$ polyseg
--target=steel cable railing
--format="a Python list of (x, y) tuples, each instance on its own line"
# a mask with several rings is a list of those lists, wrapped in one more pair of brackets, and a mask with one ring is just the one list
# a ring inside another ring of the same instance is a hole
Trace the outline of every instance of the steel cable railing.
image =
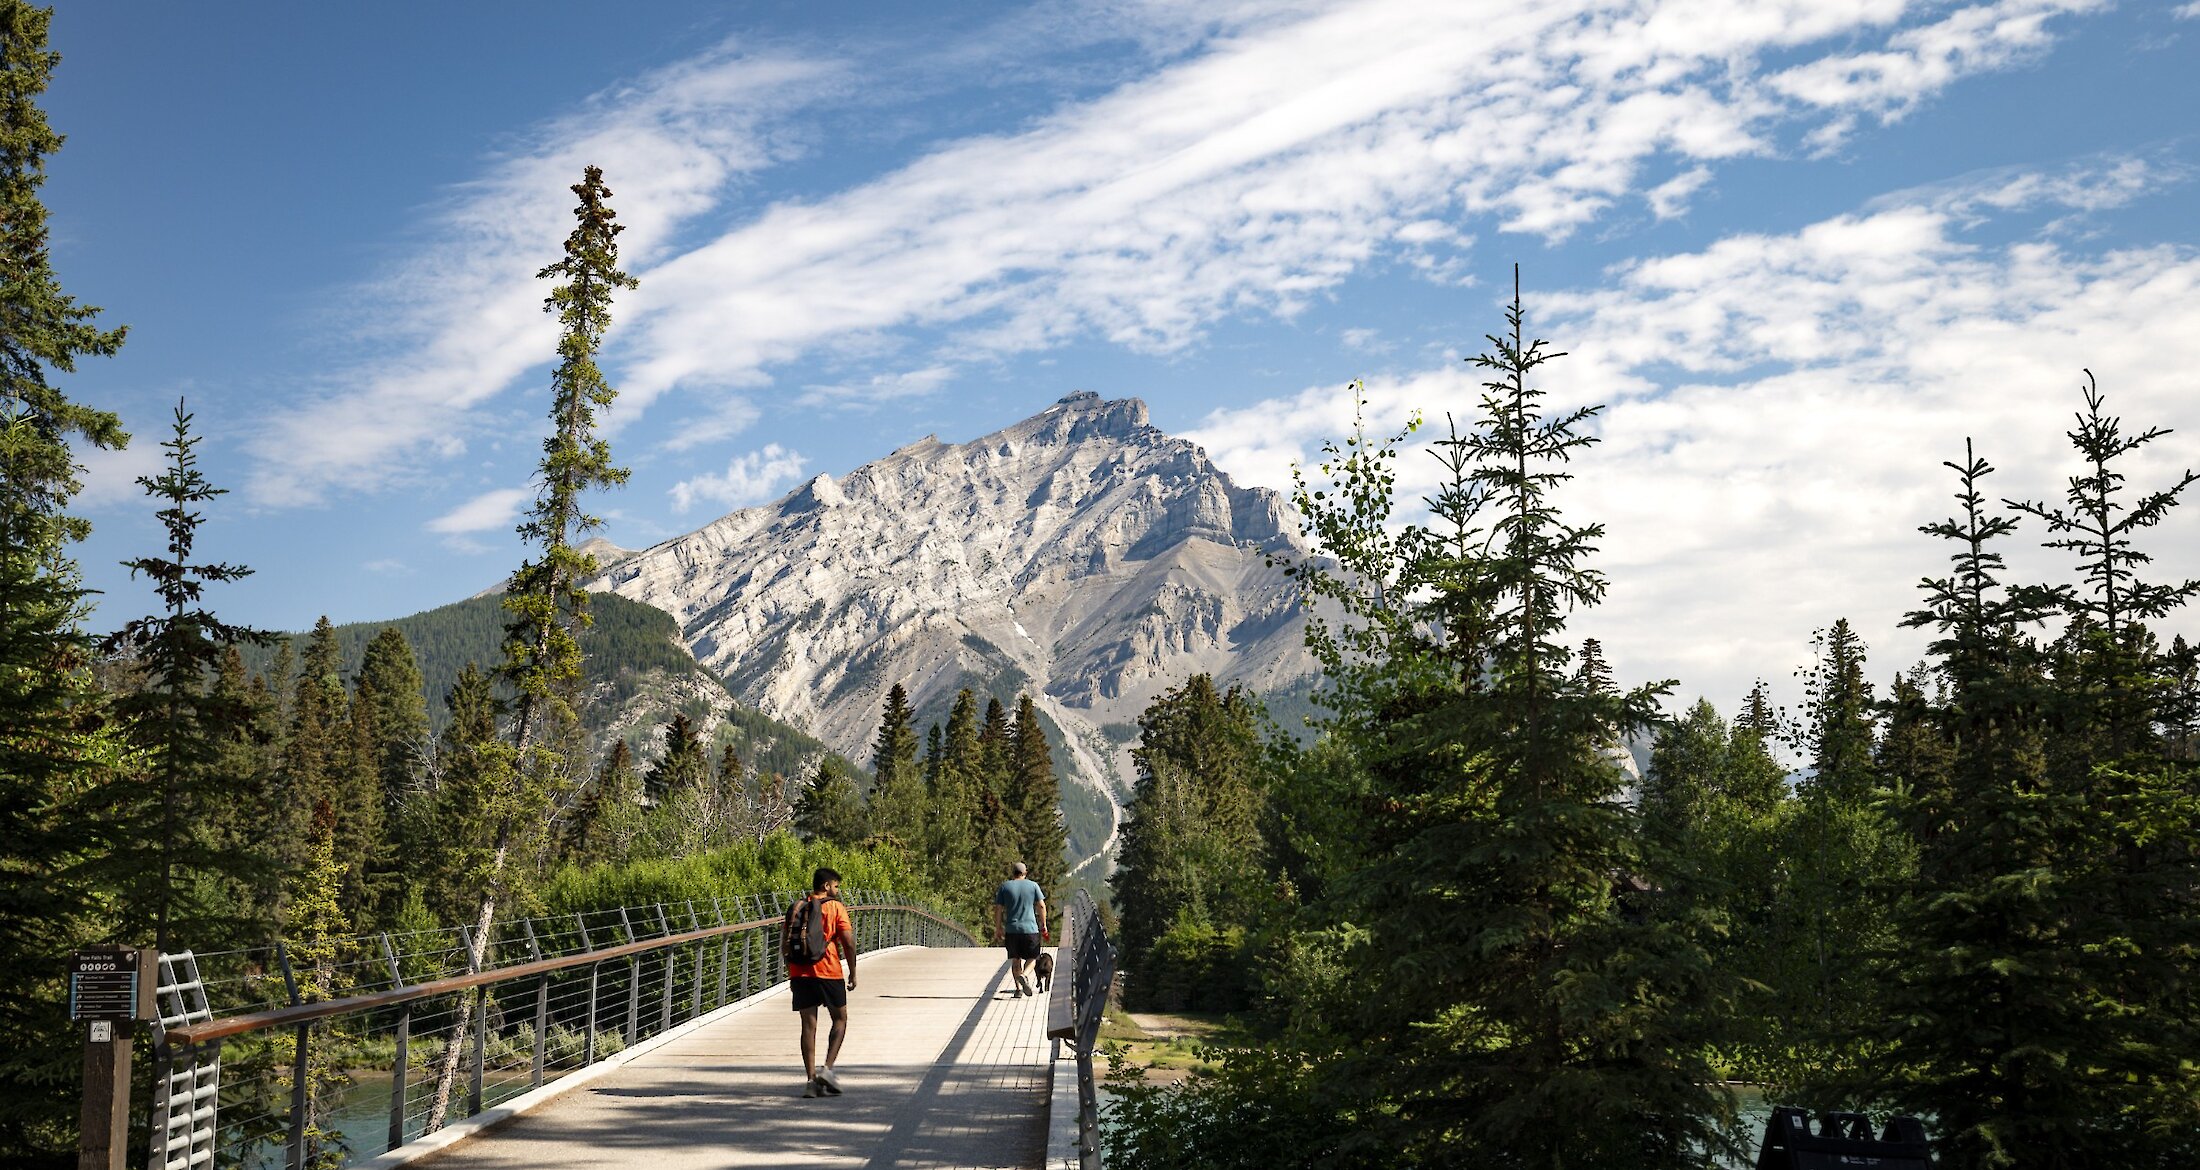
[[(222, 1167), (261, 1170), (345, 1162), (396, 1148), (784, 982), (779, 923), (799, 892), (667, 903), (499, 923), (475, 970), (470, 928), (364, 935), (297, 949), (287, 944), (242, 951), (164, 956), (154, 1043), (157, 1087), (152, 1113), (152, 1166), (164, 1170)], [(860, 951), (898, 945), (971, 946), (965, 929), (931, 907), (888, 893), (847, 890)]]
[[(1089, 892), (1079, 889), (1064, 923), (1066, 936), (1058, 948), (1058, 968), (1049, 1005), (1048, 1034), (1052, 1039), (1071, 1041), (1077, 1070), (1078, 1108), (1078, 1147), (1081, 1170), (1101, 1170), (1098, 1134), (1098, 1101), (1093, 1056), (1115, 972), (1116, 955)], [(1060, 978), (1059, 963), (1070, 963), (1071, 978)]]

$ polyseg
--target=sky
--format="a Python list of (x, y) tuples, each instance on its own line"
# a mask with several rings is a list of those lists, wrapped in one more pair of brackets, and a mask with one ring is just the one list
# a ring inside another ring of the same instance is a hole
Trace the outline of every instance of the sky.
[[(1966, 441), (1995, 466), (1990, 495), (2051, 502), (2080, 469), (2066, 438), (2089, 369), (2126, 429), (2171, 428), (2128, 461), (2134, 487), (2162, 486), (2200, 458), (2200, 0), (1210, 0), (1050, 0), (1021, 4), (794, 3), (206, 5), (90, 0), (57, 11), (49, 117), (67, 139), (45, 186), (63, 288), (131, 329), (123, 351), (65, 377), (74, 399), (117, 411), (136, 437), (125, 452), (86, 451), (84, 571), (111, 626), (150, 603), (119, 562), (157, 549), (161, 535), (135, 476), (155, 472), (176, 403), (191, 410), (215, 500), (197, 551), (256, 571), (208, 598), (226, 618), (275, 629), (400, 616), (473, 594), (511, 571), (545, 424), (557, 332), (535, 272), (558, 257), (582, 167), (604, 168), (636, 291), (620, 296), (602, 362), (620, 395), (604, 426), (630, 483), (590, 500), (614, 544), (642, 548), (932, 434), (955, 443), (1010, 425), (1077, 389), (1147, 401), (1155, 426), (1198, 442), (1239, 482), (1282, 488), (1353, 427), (1357, 381), (1370, 432), (1426, 423), (1400, 457), (1401, 519), (1436, 482), (1424, 440), (1477, 409), (1476, 370), (1520, 268), (1529, 330), (1568, 355), (1543, 369), (1554, 407), (1602, 405), (1560, 500), (1571, 523), (1600, 523), (1608, 596), (1570, 629), (1602, 640), (1622, 682), (1665, 680), (1730, 712), (1756, 678), (1793, 703), (1815, 632), (1846, 616), (1866, 640), (1880, 682), (1920, 658), (1926, 636), (1899, 624), (1949, 550), (1916, 529), (1948, 515)], [(2163, 580), (2200, 576), (2200, 496), (2141, 539)], [(2033, 522), (2009, 546), (2015, 577), (2073, 580)]]

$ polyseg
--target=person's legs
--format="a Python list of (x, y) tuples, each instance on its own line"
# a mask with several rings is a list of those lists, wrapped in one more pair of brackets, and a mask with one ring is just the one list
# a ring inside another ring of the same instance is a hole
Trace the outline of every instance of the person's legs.
[(848, 1021), (848, 1008), (844, 1005), (828, 1005), (832, 1023), (828, 1038), (828, 1044), (824, 1067), (831, 1069), (836, 1063), (847, 1031)]
[[(805, 1071), (805, 1079), (814, 1079), (816, 1070), (817, 1009), (814, 1005), (800, 1009), (800, 1023), (801, 1050)], [(837, 1024), (835, 1031), (837, 1036), (838, 1028)], [(837, 1050), (837, 1039), (834, 1046)]]

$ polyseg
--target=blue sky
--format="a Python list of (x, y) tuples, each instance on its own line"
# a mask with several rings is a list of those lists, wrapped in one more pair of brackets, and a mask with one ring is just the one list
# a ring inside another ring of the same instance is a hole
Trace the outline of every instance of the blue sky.
[[(1366, 378), (1373, 425), (1472, 410), (1474, 353), (1519, 262), (1537, 330), (1569, 352), (1547, 382), (1560, 401), (1609, 403), (1567, 506), (1606, 525), (1610, 601), (1576, 625), (1605, 639), (1623, 678), (1674, 677), (1728, 709), (1758, 674), (1788, 693), (1813, 629), (1848, 615), (1874, 646), (1875, 675), (1916, 659), (1921, 641), (1895, 624), (1944, 553), (1913, 531), (1948, 511), (1945, 460), (1976, 436), (2006, 495), (2052, 495), (2072, 468), (2061, 436), (2085, 365), (2132, 422), (2181, 428), (2135, 469), (2144, 477), (2200, 463), (2199, 0), (1920, 0), (1273, 0), (1261, 3), (814, 4), (182, 5), (112, 2), (64, 5), (53, 30), (63, 60), (47, 108), (68, 139), (46, 189), (64, 287), (132, 328), (124, 352), (69, 379), (76, 398), (120, 411), (138, 439), (126, 454), (89, 458), (87, 575), (117, 623), (146, 598), (116, 565), (159, 536), (132, 478), (155, 465), (168, 407), (187, 397), (219, 485), (201, 552), (258, 570), (213, 599), (232, 618), (275, 628), (399, 615), (467, 595), (501, 578), (520, 556), (511, 526), (537, 454), (555, 333), (532, 273), (556, 256), (582, 165), (604, 166), (640, 290), (621, 301), (605, 364), (623, 396), (609, 426), (632, 483), (594, 502), (614, 542), (639, 548), (932, 433), (959, 442), (1023, 418), (1074, 389), (1145, 398), (1159, 427), (1194, 438), (1241, 481), (1278, 485), (1351, 421), (1345, 383)], [(2164, 576), (2200, 575), (2197, 508), (2159, 531)], [(1434, 463), (1412, 454), (1404, 484), (1423, 486)]]

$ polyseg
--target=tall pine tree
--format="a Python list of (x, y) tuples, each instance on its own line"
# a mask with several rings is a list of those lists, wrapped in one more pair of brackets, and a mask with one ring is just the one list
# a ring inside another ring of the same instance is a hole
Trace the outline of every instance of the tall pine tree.
[(99, 310), (66, 295), (51, 264), (46, 211), (40, 196), (46, 157), (62, 146), (39, 103), (60, 57), (47, 47), (51, 10), (7, 0), (0, 2), (0, 1148), (58, 1160), (73, 1145), (74, 1093), (79, 1068), (60, 988), (64, 955), (102, 933), (86, 888), (61, 876), (77, 859), (82, 836), (59, 815), (65, 796), (109, 779), (122, 761), (123, 744), (100, 716), (100, 698), (87, 669), (93, 646), (83, 627), (86, 597), (68, 547), (88, 534), (89, 523), (67, 511), (80, 486), (70, 439), (112, 450), (128, 442), (116, 415), (70, 400), (52, 376), (73, 372), (79, 358), (113, 355), (124, 341), (124, 329), (98, 327)]
[(234, 907), (221, 903), (222, 889), (253, 871), (254, 853), (234, 853), (209, 830), (224, 810), (250, 799), (249, 778), (216, 767), (222, 735), (249, 712), (210, 689), (226, 650), (245, 642), (265, 642), (267, 634), (219, 620), (203, 603), (205, 586), (239, 580), (251, 572), (240, 565), (192, 560), (202, 516), (197, 507), (225, 492), (212, 486), (198, 468), (190, 415), (180, 401), (174, 409), (171, 437), (162, 444), (170, 459), (163, 475), (139, 477), (138, 483), (164, 505), (157, 514), (168, 538), (164, 553), (125, 562), (133, 575), (148, 578), (163, 606), (159, 613), (132, 620), (108, 640), (109, 648), (135, 657), (146, 674), (146, 687), (118, 699), (116, 707), (148, 771), (95, 790), (91, 821), (109, 832), (96, 881), (122, 895), (120, 926), (125, 937), (151, 937), (162, 951), (176, 950), (178, 937), (203, 950), (235, 934)]
[(874, 782), (870, 799), (870, 825), (873, 833), (889, 839), (916, 854), (924, 848), (926, 791), (918, 759), (918, 743), (913, 725), (914, 715), (902, 684), (896, 683), (890, 688), (873, 745), (872, 760)]
[[(511, 613), (499, 675), (516, 691), (511, 732), (513, 755), (509, 786), (486, 811), (495, 830), (473, 918), (474, 963), (483, 960), (499, 905), (515, 885), (515, 851), (523, 863), (546, 852), (549, 809), (574, 762), (555, 749), (573, 744), (577, 716), (572, 705), (583, 675), (578, 631), (589, 626), (588, 594), (580, 585), (597, 571), (596, 559), (575, 546), (602, 522), (582, 507), (583, 492), (624, 483), (628, 472), (612, 465), (608, 443), (595, 435), (596, 414), (617, 396), (594, 360), (609, 324), (613, 293), (638, 286), (618, 265), (617, 226), (600, 167), (587, 166), (582, 181), (570, 188), (580, 200), (562, 258), (538, 272), (538, 279), (560, 279), (544, 306), (560, 319), (559, 363), (553, 374), (552, 431), (544, 442), (540, 493), (518, 532), (540, 555), (523, 563), (509, 581), (503, 605)], [(472, 1002), (462, 998), (438, 1078), (426, 1128), (432, 1132), (443, 1125)]]

